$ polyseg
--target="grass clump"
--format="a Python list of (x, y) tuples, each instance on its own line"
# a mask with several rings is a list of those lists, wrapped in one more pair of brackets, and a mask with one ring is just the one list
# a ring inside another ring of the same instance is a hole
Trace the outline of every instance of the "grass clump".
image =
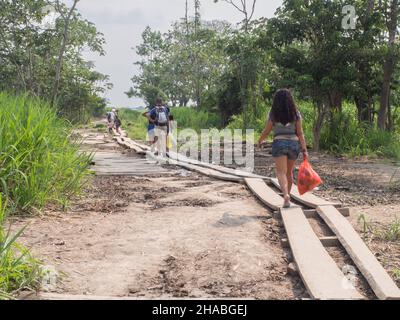
[(79, 192), (84, 178), (87, 174), (91, 155), (79, 152), (79, 141), (72, 139), (72, 126), (64, 120), (58, 118), (54, 110), (42, 100), (25, 96), (16, 97), (5, 93), (0, 93), (0, 192), (6, 196), (8, 204), (8, 209), (11, 214), (22, 212), (31, 212), (34, 208), (39, 209), (49, 202), (65, 205), (68, 199)]
[(3, 197), (0, 192), (0, 300), (8, 299), (12, 299), (12, 297), (22, 290), (36, 290), (39, 286), (39, 281), (41, 277), (41, 271), (40, 264), (33, 258), (25, 247), (17, 243), (17, 239), (22, 233), (24, 229), (22, 229), (13, 235), (5, 229), (6, 205), (3, 201)]
[(367, 220), (363, 214), (358, 217), (358, 223), (362, 225), (362, 231), (365, 237), (369, 236), (373, 238), (381, 241), (396, 242), (400, 241), (400, 220), (397, 216), (394, 221), (387, 225), (383, 226), (372, 222)]

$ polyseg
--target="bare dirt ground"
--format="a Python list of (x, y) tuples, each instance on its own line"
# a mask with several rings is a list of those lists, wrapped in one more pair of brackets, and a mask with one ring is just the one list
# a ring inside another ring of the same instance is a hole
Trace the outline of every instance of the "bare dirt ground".
[[(282, 224), (271, 215), (252, 195), (243, 185), (210, 179), (195, 173), (169, 167), (170, 175), (144, 177), (96, 176), (91, 179), (81, 197), (74, 200), (65, 212), (48, 208), (41, 217), (20, 218), (15, 221), (14, 229), (29, 224), (22, 240), (45, 265), (53, 265), (60, 273), (59, 281), (53, 291), (64, 294), (148, 298), (224, 298), (287, 299), (299, 299), (309, 297), (300, 279), (296, 274), (288, 274), (287, 266), (292, 260), (289, 250), (282, 248), (279, 240), (285, 236)], [(370, 230), (382, 230), (392, 225), (396, 218), (400, 216), (400, 193), (391, 187), (389, 181), (396, 169), (395, 165), (366, 161), (353, 161), (321, 154), (311, 154), (311, 162), (324, 180), (324, 185), (316, 193), (327, 199), (339, 200), (352, 207), (351, 223), (365, 238), (367, 243), (390, 274), (400, 283), (396, 270), (400, 268), (400, 241), (384, 241)], [(98, 133), (85, 149), (121, 153), (128, 153), (110, 140)], [(256, 153), (256, 173), (274, 177), (272, 160), (269, 149)], [(340, 267), (353, 262), (343, 259), (343, 253), (338, 249), (328, 249)], [(367, 298), (373, 298), (371, 291), (362, 279), (357, 285)], [(358, 220), (362, 214), (366, 219), (369, 232), (363, 233), (366, 224)], [(316, 231), (321, 221), (310, 221)], [(329, 235), (330, 230), (321, 230), (321, 235)]]

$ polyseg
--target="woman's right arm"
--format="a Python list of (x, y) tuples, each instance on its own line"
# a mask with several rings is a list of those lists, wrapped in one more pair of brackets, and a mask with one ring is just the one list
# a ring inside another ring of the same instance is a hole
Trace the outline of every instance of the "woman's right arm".
[(266, 139), (272, 130), (273, 128), (273, 122), (269, 119), (267, 122), (265, 127), (259, 139), (258, 143), (258, 147), (261, 147), (262, 142)]
[(307, 146), (305, 138), (303, 131), (302, 125), (302, 121), (300, 118), (296, 123), (296, 133), (299, 138), (300, 143), (301, 147), (301, 150), (303, 154), (304, 159), (308, 159), (309, 155), (308, 156)]

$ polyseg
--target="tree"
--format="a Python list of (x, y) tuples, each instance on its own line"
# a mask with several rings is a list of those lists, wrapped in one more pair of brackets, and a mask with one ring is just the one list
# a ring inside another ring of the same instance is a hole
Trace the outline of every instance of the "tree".
[(187, 22), (185, 18), (183, 21), (174, 23), (166, 34), (146, 28), (142, 35), (142, 43), (136, 47), (136, 52), (142, 59), (136, 62), (142, 72), (132, 78), (133, 87), (127, 92), (128, 96), (139, 96), (145, 99), (148, 104), (152, 104), (154, 88), (165, 95), (169, 103), (173, 105), (187, 105), (190, 101), (194, 101), (198, 107), (208, 108), (216, 105), (215, 93), (219, 84), (219, 77), (226, 68), (226, 62), (223, 45), (221, 41), (221, 36), (229, 31), (229, 25), (225, 23), (209, 22), (202, 22), (201, 27), (196, 31), (196, 23), (194, 19)]
[(61, 71), (64, 55), (68, 41), (69, 29), (70, 22), (74, 11), (79, 0), (74, 0), (73, 4), (66, 16), (63, 12), (63, 8), (60, 6), (60, 2), (57, 0), (56, 2), (56, 6), (58, 13), (63, 17), (64, 28), (62, 36), (62, 41), (56, 65), (54, 84), (51, 100), (51, 104), (54, 105), (57, 97), (60, 81), (61, 75)]
[[(62, 2), (21, 0), (17, 1), (0, 1), (0, 89), (13, 91), (17, 93), (27, 93), (38, 96), (51, 102), (56, 91), (57, 100), (54, 107), (58, 109), (59, 114), (83, 119), (84, 117), (75, 117), (75, 112), (83, 115), (96, 108), (89, 107), (98, 101), (100, 107), (104, 107), (104, 103), (101, 97), (106, 89), (111, 87), (108, 77), (95, 71), (93, 64), (86, 61), (82, 58), (83, 48), (88, 48), (92, 51), (100, 54), (104, 54), (103, 46), (105, 41), (103, 35), (98, 32), (94, 24), (82, 18), (79, 13), (66, 7)], [(42, 25), (47, 13), (42, 9), (50, 4), (66, 17), (70, 13), (67, 41), (64, 42), (65, 28), (65, 20), (59, 17), (52, 28)], [(56, 76), (59, 82), (56, 87)]]
[[(386, 22), (388, 33), (388, 41), (383, 68), (383, 80), (380, 103), (380, 107), (378, 115), (378, 127), (381, 129), (388, 129), (389, 126), (388, 119), (390, 98), (391, 86), (395, 66), (397, 62), (399, 53), (398, 52), (398, 43), (396, 46), (396, 37), (399, 25), (400, 5), (399, 0), (392, 0), (390, 1), (384, 1), (383, 6), (387, 22)], [(386, 9), (388, 5), (390, 9)], [(390, 2), (390, 5), (387, 3)]]
[[(231, 0), (221, 0), (219, 1), (225, 2), (231, 5), (244, 15), (243, 23), (245, 32), (248, 32), (249, 26), (255, 12), (256, 0), (252, 0), (247, 3), (247, 0), (240, 0), (240, 4), (239, 1)], [(220, 0), (214, 0), (214, 3), (216, 3)]]
[(316, 114), (313, 127), (314, 143), (314, 149), (319, 150), (320, 133), (322, 126), (328, 115), (336, 110), (340, 112), (343, 100), (349, 95), (355, 72), (351, 59), (351, 38), (346, 37), (341, 28), (341, 18), (342, 5), (341, 1), (327, 1), (313, 0), (305, 2), (294, 0), (285, 0), (283, 6), (277, 12), (277, 16), (268, 22), (269, 34), (273, 36), (273, 41), (275, 61), (281, 70), (281, 86), (296, 88), (303, 98), (308, 98), (313, 101)]

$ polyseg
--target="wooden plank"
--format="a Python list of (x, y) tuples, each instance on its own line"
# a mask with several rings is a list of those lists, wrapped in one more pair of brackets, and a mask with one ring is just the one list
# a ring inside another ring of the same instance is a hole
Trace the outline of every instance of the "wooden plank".
[[(335, 236), (329, 236), (327, 237), (319, 237), (319, 239), (324, 247), (336, 247), (340, 246), (340, 243), (337, 237)], [(281, 243), (284, 248), (286, 248), (290, 247), (288, 239), (284, 238), (285, 239), (281, 239)]]
[[(279, 210), (283, 206), (284, 198), (280, 196), (265, 183), (262, 179), (254, 178), (245, 178), (245, 181), (250, 190), (258, 197), (260, 201), (270, 208), (275, 211)], [(291, 207), (292, 206), (298, 207), (295, 204), (291, 203)]]
[(347, 219), (346, 219), (339, 213), (337, 209), (332, 206), (317, 207), (318, 213), (336, 235), (341, 243), (356, 265), (368, 282), (378, 298), (382, 300), (395, 299), (400, 299), (400, 290), (373, 254), (366, 245)]
[[(315, 195), (311, 193), (307, 193), (303, 195), (300, 195), (299, 193), (296, 185), (293, 185), (291, 195), (293, 199), (307, 206), (312, 208), (316, 208), (319, 206), (332, 205), (336, 207), (340, 207), (342, 205), (341, 204), (333, 202), (327, 201), (326, 200), (316, 196)], [(280, 189), (280, 185), (279, 184), (278, 179), (270, 179), (271, 183), (275, 186)]]
[[(312, 209), (303, 209), (303, 211), (305, 215), (308, 219), (311, 219), (320, 218), (320, 216), (317, 211), (318, 210)], [(338, 211), (345, 217), (349, 217), (350, 215), (350, 208), (337, 208)], [(280, 215), (280, 212), (278, 211), (274, 211), (274, 214), (279, 215)]]
[(209, 163), (200, 161), (195, 159), (191, 159), (185, 156), (178, 154), (174, 152), (170, 152), (171, 158), (178, 161), (200, 166), (208, 168), (232, 175), (236, 175), (242, 177), (258, 178), (265, 179), (269, 180), (271, 178), (262, 176), (241, 170), (229, 168)]
[(152, 153), (153, 152), (147, 151), (147, 156), (159, 162), (178, 166), (182, 167), (191, 171), (194, 171), (202, 174), (209, 177), (225, 181), (236, 182), (242, 182), (243, 178), (236, 176), (231, 175), (222, 173), (218, 171), (189, 164), (167, 158), (167, 159), (156, 156)]
[(301, 277), (311, 297), (315, 299), (362, 299), (362, 297), (350, 283), (338, 267), (335, 262), (325, 249), (313, 230), (304, 214), (300, 208), (290, 208), (286, 209), (281, 209), (281, 213), (291, 249)]
[[(313, 209), (309, 210), (303, 210), (307, 218), (315, 218), (319, 217), (317, 210)], [(350, 208), (337, 208), (338, 211), (345, 217), (349, 217), (350, 215)]]

